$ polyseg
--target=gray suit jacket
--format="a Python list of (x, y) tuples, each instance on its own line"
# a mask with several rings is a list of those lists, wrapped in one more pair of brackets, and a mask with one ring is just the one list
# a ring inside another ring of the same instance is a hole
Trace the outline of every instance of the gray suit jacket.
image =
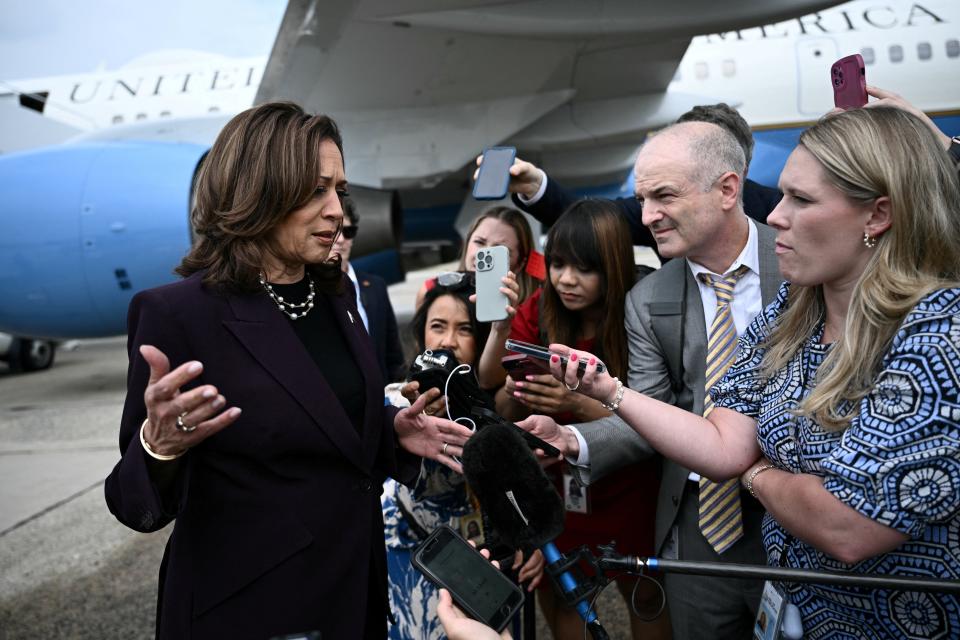
[[(630, 351), (628, 385), (631, 389), (698, 414), (702, 414), (705, 391), (705, 367), (707, 334), (699, 289), (686, 260), (677, 259), (670, 261), (633, 287), (626, 298), (625, 321)], [(619, 417), (615, 415), (587, 423), (575, 425), (588, 445), (590, 462), (590, 481), (595, 482), (613, 471), (654, 453), (650, 445)], [(659, 552), (676, 517), (684, 486), (691, 471), (665, 458), (656, 514), (656, 548)], [(758, 254), (763, 306), (772, 302), (782, 281), (774, 251), (775, 230), (756, 222), (758, 233)]]

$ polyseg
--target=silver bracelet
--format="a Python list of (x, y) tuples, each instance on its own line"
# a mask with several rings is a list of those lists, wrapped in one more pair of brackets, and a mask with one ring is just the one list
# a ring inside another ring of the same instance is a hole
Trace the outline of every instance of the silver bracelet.
[(621, 381), (616, 377), (613, 378), (616, 383), (616, 390), (614, 400), (610, 403), (601, 402), (601, 404), (607, 411), (616, 412), (619, 408), (625, 393), (625, 387)]
[(177, 459), (185, 453), (185, 450), (172, 455), (164, 454), (160, 454), (154, 451), (147, 441), (145, 440), (144, 433), (144, 429), (148, 421), (147, 417), (143, 422), (139, 431), (139, 436), (141, 444), (146, 453), (156, 460), (163, 461), (171, 461)]
[(766, 464), (755, 468), (748, 478), (745, 487), (751, 496), (756, 499), (758, 498), (754, 491), (753, 484), (756, 477), (761, 473), (768, 470), (777, 468), (772, 464)]

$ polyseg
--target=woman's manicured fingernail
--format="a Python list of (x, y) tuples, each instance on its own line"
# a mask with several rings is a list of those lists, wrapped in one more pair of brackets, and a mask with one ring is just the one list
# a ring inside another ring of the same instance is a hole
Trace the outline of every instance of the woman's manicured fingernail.
[(515, 391), (513, 395), (517, 398), (522, 398), (522, 394), (516, 391)]
[(200, 362), (195, 361), (190, 363), (188, 367), (188, 373), (197, 373), (202, 370), (203, 366)]
[(520, 381), (516, 381), (515, 384), (516, 387), (521, 388), (524, 386), (524, 383)]
[(596, 359), (595, 357), (591, 357), (588, 362), (589, 365), (595, 365), (596, 363)]
[(570, 355), (570, 360), (575, 362), (576, 361), (578, 360), (578, 357), (576, 353), (574, 353)]
[(556, 355), (552, 355), (551, 358), (551, 362), (554, 363), (558, 363), (559, 361), (559, 357)]

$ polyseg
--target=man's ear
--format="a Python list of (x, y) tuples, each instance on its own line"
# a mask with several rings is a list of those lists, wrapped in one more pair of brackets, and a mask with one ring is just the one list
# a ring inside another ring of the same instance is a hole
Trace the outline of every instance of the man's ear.
[(721, 196), (721, 206), (724, 211), (729, 211), (734, 209), (738, 206), (740, 191), (742, 188), (742, 182), (740, 176), (736, 173), (731, 171), (722, 175), (718, 180)]
[(864, 231), (870, 236), (875, 238), (884, 234), (892, 226), (892, 216), (891, 203), (889, 197), (882, 196), (873, 201), (868, 210), (869, 214)]

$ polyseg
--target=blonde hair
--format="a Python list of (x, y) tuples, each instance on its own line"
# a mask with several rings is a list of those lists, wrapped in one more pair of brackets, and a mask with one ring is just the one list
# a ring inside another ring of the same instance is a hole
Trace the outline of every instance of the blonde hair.
[[(876, 239), (876, 246), (853, 291), (843, 330), (818, 372), (812, 393), (801, 403), (797, 413), (809, 417), (828, 430), (844, 430), (857, 410), (856, 404), (871, 391), (883, 358), (904, 318), (920, 299), (937, 289), (956, 285), (960, 276), (960, 190), (957, 173), (934, 135), (917, 117), (894, 107), (853, 110), (826, 117), (802, 134), (799, 143), (819, 161), (829, 181), (854, 202), (866, 203), (883, 196), (890, 199), (891, 227)], [(791, 285), (786, 309), (766, 343), (762, 372), (769, 378), (782, 369), (823, 320), (826, 312), (822, 287)]]
[(518, 303), (525, 301), (540, 285), (539, 281), (525, 270), (531, 253), (534, 249), (534, 243), (532, 231), (527, 220), (519, 210), (505, 206), (496, 206), (486, 210), (475, 219), (465, 236), (458, 267), (458, 271), (467, 271), (466, 258), (469, 243), (476, 230), (485, 219), (493, 219), (503, 222), (513, 229), (517, 237), (520, 263), (516, 275), (517, 281), (520, 289)]

